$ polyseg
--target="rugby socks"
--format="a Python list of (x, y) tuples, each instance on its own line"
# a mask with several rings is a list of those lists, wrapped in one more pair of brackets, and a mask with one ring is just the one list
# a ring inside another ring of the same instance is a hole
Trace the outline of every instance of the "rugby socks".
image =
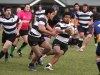
[(33, 55), (33, 50), (31, 50), (30, 53), (30, 55)]
[(6, 52), (2, 51), (0, 53), (0, 59), (6, 54), (4, 53)]
[(95, 44), (97, 44), (97, 39), (98, 38), (94, 37)]
[(14, 45), (12, 45), (10, 51), (11, 56), (12, 55), (14, 50), (16, 46)]
[(20, 47), (18, 51), (22, 51), (24, 47), (25, 48), (27, 45), (27, 43), (23, 42), (22, 46)]
[(79, 38), (78, 45), (79, 48), (82, 46), (83, 40), (82, 38)]
[(76, 42), (75, 45), (77, 45), (78, 44), (79, 38), (76, 38)]
[(96, 61), (99, 72), (100, 74), (100, 60), (98, 60)]
[(29, 66), (34, 66), (34, 64), (33, 63), (29, 63)]
[(5, 58), (8, 58), (8, 52), (5, 53)]
[(52, 67), (52, 65), (53, 64), (49, 63), (45, 66), (48, 67), (48, 66)]

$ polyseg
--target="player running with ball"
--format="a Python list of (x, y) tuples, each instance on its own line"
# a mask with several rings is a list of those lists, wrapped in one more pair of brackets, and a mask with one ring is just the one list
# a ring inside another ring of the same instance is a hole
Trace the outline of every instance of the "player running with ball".
[[(54, 40), (52, 46), (53, 50), (52, 50), (47, 54), (50, 55), (54, 55), (54, 56), (51, 60), (46, 66), (44, 69), (49, 70), (54, 70), (52, 69), (52, 65), (54, 65), (63, 54), (64, 56), (64, 54), (68, 49), (68, 44), (70, 35), (74, 35), (72, 27), (74, 26), (71, 22), (70, 24), (71, 14), (67, 12), (65, 12), (62, 17), (62, 20), (64, 20), (60, 23), (56, 25), (55, 29), (58, 34)], [(75, 33), (77, 32), (76, 30)]]

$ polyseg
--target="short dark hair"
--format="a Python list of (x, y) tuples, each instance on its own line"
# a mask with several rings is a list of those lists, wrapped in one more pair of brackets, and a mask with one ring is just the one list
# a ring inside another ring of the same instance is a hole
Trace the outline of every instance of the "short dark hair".
[(89, 8), (88, 4), (84, 4), (83, 3), (82, 8), (85, 6), (87, 6), (87, 10), (89, 10)]
[(96, 21), (100, 20), (100, 13), (98, 12), (97, 12), (93, 14), (93, 21), (95, 21), (98, 20)]
[(12, 9), (12, 7), (10, 6), (5, 6), (4, 9), (5, 12), (7, 9)]
[(25, 4), (24, 9), (26, 6), (27, 5), (31, 6), (30, 5), (30, 4)]
[(75, 3), (74, 6), (75, 8), (75, 5), (81, 6), (77, 3)]
[(71, 13), (67, 12), (64, 12), (62, 16), (63, 19), (66, 15), (70, 15), (71, 17)]
[(97, 9), (97, 7), (93, 7), (92, 9)]
[(45, 15), (48, 15), (49, 12), (50, 14), (55, 11), (54, 10), (53, 8), (49, 8), (45, 11)]

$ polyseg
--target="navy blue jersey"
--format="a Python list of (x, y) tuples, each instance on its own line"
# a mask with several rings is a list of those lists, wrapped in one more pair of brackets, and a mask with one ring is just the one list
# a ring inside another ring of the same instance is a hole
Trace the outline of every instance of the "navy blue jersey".
[(48, 22), (51, 28), (52, 26), (52, 28), (59, 22), (60, 22), (61, 19), (59, 15), (58, 14), (54, 16), (56, 17), (53, 18), (53, 20), (48, 20)]
[(96, 33), (96, 37), (99, 33), (100, 35), (100, 21), (96, 21), (93, 23), (94, 27), (94, 32)]
[(73, 18), (74, 19), (77, 13), (78, 12), (74, 11), (73, 10), (71, 18)]

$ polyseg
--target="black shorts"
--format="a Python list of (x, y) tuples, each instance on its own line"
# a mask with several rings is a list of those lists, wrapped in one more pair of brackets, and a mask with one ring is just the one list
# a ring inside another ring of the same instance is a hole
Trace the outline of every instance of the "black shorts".
[(80, 32), (84, 32), (85, 35), (92, 34), (92, 26), (89, 26), (89, 28), (85, 28), (80, 25), (78, 27), (79, 34)]
[(28, 30), (20, 30), (19, 33), (21, 35), (17, 36), (19, 38), (21, 36), (28, 35)]
[(64, 54), (68, 49), (68, 44), (66, 44), (56, 39), (54, 39), (52, 46), (52, 48), (57, 45), (58, 47), (59, 45), (60, 49), (64, 51)]
[(11, 41), (13, 44), (14, 40), (15, 42), (16, 34), (7, 34), (4, 32), (3, 31), (2, 38), (2, 43), (5, 43), (7, 39), (8, 40)]
[(28, 42), (30, 46), (34, 46), (39, 45), (39, 46), (45, 41), (44, 37), (39, 37), (39, 38), (28, 35)]

